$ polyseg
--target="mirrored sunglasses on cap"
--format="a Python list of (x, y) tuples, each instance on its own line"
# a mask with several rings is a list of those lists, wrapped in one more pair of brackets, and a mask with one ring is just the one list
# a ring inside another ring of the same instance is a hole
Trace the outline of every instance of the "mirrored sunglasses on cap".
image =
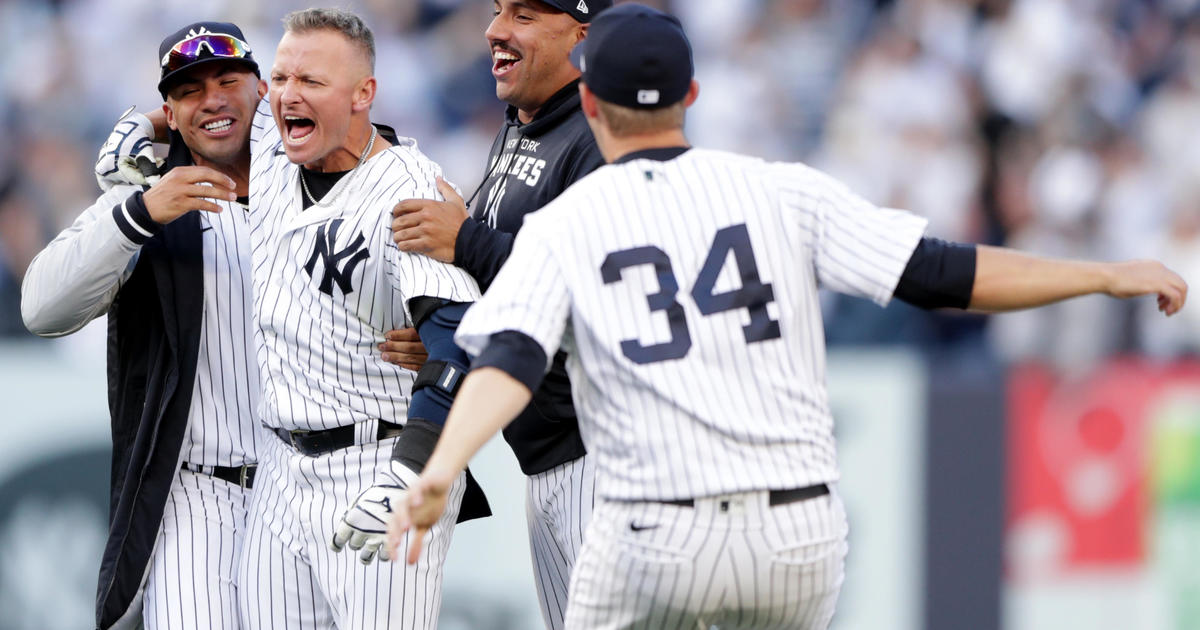
[(252, 53), (251, 49), (247, 43), (238, 38), (228, 34), (218, 33), (206, 33), (183, 39), (174, 45), (170, 51), (164, 55), (161, 61), (162, 68), (168, 72), (173, 72), (199, 59), (205, 54), (215, 57), (224, 58), (246, 58)]

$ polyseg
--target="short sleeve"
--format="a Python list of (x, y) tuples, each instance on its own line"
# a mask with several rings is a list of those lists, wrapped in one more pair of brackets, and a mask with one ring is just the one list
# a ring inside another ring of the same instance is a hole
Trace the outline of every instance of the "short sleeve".
[[(393, 287), (403, 298), (404, 307), (411, 322), (411, 314), (407, 312), (409, 300), (420, 297), (430, 297), (465, 303), (477, 301), (481, 293), (477, 282), (465, 271), (453, 265), (441, 262), (423, 255), (401, 252), (392, 239), (390, 205), (387, 215), (381, 218), (379, 226), (380, 238), (386, 240), (385, 253), (388, 259), (388, 271)], [(395, 195), (396, 199), (420, 198), (431, 199), (443, 199), (436, 187), (436, 179), (441, 173), (440, 168), (431, 161), (411, 156), (399, 163), (406, 172), (401, 188)], [(415, 153), (415, 143), (411, 147)]]
[(551, 248), (550, 230), (544, 229), (546, 224), (529, 216), (516, 238), (512, 253), (483, 298), (470, 308), (459, 327), (455, 338), (457, 343), (470, 354), (479, 355), (493, 334), (504, 331), (516, 331), (527, 335), (539, 344), (547, 357), (553, 357), (561, 344), (570, 313), (570, 294), (560, 265)]
[(884, 306), (891, 300), (896, 286), (910, 258), (926, 229), (927, 220), (908, 211), (878, 207), (852, 192), (844, 184), (818, 171), (803, 166), (798, 179), (785, 183), (783, 203), (794, 206), (801, 216), (811, 240), (813, 260), (817, 277), (821, 285), (837, 292), (869, 299)]

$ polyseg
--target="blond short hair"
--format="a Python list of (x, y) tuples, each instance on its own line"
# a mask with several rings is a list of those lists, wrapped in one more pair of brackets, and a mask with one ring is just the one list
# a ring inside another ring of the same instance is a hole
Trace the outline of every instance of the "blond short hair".
[(682, 129), (685, 121), (686, 107), (684, 100), (664, 107), (652, 109), (636, 109), (614, 104), (597, 98), (597, 105), (610, 133), (615, 137), (622, 137)]
[(290, 13), (283, 18), (284, 32), (301, 33), (322, 30), (330, 30), (340, 33), (353, 44), (359, 47), (366, 54), (369, 64), (370, 72), (374, 74), (376, 57), (375, 42), (372, 31), (359, 16), (344, 10), (332, 8), (311, 8)]

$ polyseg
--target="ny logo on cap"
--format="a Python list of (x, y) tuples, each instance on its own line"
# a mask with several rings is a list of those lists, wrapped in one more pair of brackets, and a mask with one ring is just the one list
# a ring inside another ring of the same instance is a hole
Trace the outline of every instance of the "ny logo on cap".
[(190, 39), (206, 34), (210, 34), (206, 27), (200, 25), (199, 31), (190, 28), (188, 34), (184, 39)]
[(639, 90), (637, 94), (637, 100), (639, 104), (646, 105), (651, 105), (659, 103), (661, 97), (659, 90)]
[(577, 6), (577, 10), (584, 14), (588, 14), (589, 10), (585, 0), (581, 0)]

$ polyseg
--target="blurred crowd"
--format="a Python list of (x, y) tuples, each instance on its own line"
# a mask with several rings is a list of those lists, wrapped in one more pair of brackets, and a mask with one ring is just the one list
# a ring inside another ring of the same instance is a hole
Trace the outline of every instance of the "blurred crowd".
[[(930, 235), (951, 240), (1003, 244), (1046, 255), (1108, 260), (1149, 257), (1159, 258), (1196, 284), (1200, 277), (1200, 0), (659, 0), (649, 2), (681, 16), (694, 44), (702, 97), (689, 115), (688, 132), (693, 144), (812, 164), (834, 174), (877, 205), (910, 209), (930, 219)], [(0, 255), (0, 335), (25, 336), (18, 309), (19, 282), (31, 257), (99, 194), (91, 172), (96, 150), (122, 110), (157, 108), (155, 51), (161, 36), (196, 18), (239, 22), (264, 67), (268, 68), (284, 13), (309, 4), (290, 0), (213, 0), (203, 3), (154, 0), (7, 0), (0, 3), (0, 35), (12, 45), (0, 63)], [(500, 121), (483, 34), (492, 12), (488, 0), (363, 0), (338, 3), (363, 14), (377, 35), (380, 92), (373, 117), (415, 138), (462, 188), (473, 188), (482, 175), (487, 148)], [(1200, 306), (1194, 305), (1168, 321), (1156, 313), (1153, 299), (1131, 306), (1101, 297), (997, 317), (921, 312), (898, 303), (884, 310), (857, 300), (828, 295), (824, 304), (830, 343), (908, 343), (930, 348), (984, 349), (1005, 360), (1041, 358), (1071, 370), (1123, 352), (1172, 357), (1200, 352)]]

